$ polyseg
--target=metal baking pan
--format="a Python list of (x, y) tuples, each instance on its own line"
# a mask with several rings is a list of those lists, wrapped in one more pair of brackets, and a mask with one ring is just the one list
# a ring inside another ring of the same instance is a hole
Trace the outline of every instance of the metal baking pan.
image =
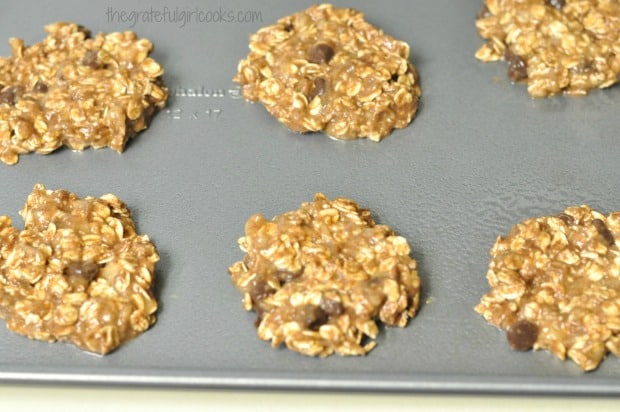
[[(8, 37), (19, 36), (29, 45), (44, 38), (43, 25), (60, 20), (80, 22), (94, 32), (132, 30), (156, 44), (153, 57), (164, 65), (171, 96), (167, 109), (158, 114), (150, 127), (131, 142), (122, 156), (108, 149), (74, 152), (64, 149), (47, 156), (25, 154), (16, 166), (0, 165), (0, 212), (21, 221), (17, 213), (36, 182), (86, 195), (116, 194), (131, 207), (140, 233), (148, 233), (162, 256), (157, 268), (158, 321), (151, 330), (106, 357), (92, 356), (68, 345), (34, 342), (0, 327), (0, 381), (240, 388), (275, 388), (429, 392), (463, 392), (619, 395), (620, 360), (610, 355), (595, 372), (583, 374), (573, 362), (562, 362), (546, 352), (523, 353), (510, 350), (502, 332), (487, 323), (472, 309), (488, 288), (485, 277), (489, 250), (496, 237), (527, 217), (556, 213), (570, 205), (588, 204), (604, 213), (620, 208), (620, 147), (618, 143), (620, 87), (594, 92), (585, 97), (532, 100), (523, 86), (509, 83), (505, 63), (483, 64), (472, 56), (482, 43), (473, 24), (481, 0), (335, 2), (363, 10), (368, 21), (410, 44), (412, 60), (421, 74), (422, 106), (413, 123), (377, 144), (366, 140), (339, 142), (320, 134), (298, 135), (287, 130), (267, 114), (262, 105), (244, 102), (232, 80), (239, 60), (247, 55), (249, 33), (312, 4), (306, 1), (165, 2), (111, 1), (100, 3), (77, 1), (46, 3), (24, 0), (0, 5), (0, 55), (9, 55)], [(243, 256), (236, 243), (248, 216), (261, 211), (267, 218), (298, 207), (320, 190), (330, 197), (347, 196), (373, 211), (373, 216), (409, 240), (423, 280), (422, 309), (405, 329), (383, 328), (373, 351), (367, 357), (308, 358), (284, 349), (275, 350), (255, 336), (254, 314), (242, 311), (241, 297), (228, 278), (227, 267)], [(157, 22), (149, 10), (169, 13)], [(192, 11), (203, 11), (203, 22), (199, 21)]]

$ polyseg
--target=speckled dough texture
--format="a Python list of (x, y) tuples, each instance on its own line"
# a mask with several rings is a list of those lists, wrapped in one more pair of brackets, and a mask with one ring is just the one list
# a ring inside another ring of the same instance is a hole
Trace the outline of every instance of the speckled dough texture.
[(87, 197), (83, 199), (65, 190), (47, 190), (37, 183), (20, 213), (25, 222), (25, 229), (21, 231), (13, 226), (9, 216), (0, 216), (0, 317), (5, 319), (10, 330), (33, 339), (68, 342), (86, 351), (104, 355), (145, 331), (155, 322), (156, 300), (152, 293), (155, 263), (160, 259), (148, 236), (137, 234), (128, 209), (116, 196), (110, 194), (97, 198)]
[(156, 111), (164, 107), (168, 94), (162, 80), (163, 68), (148, 56), (154, 47), (148, 39), (140, 39), (132, 32), (100, 33), (91, 38), (89, 30), (74, 23), (59, 22), (45, 26), (48, 36), (41, 42), (28, 47), (19, 37), (9, 39), (12, 55), (0, 59), (0, 161), (9, 164), (17, 164), (20, 154), (34, 152), (46, 155), (64, 145), (73, 150), (82, 150), (89, 146), (94, 148), (109, 147), (119, 152), (124, 150), (126, 142), (147, 126)]
[(250, 54), (239, 63), (235, 81), (241, 85), (244, 97), (251, 101), (260, 101), (271, 114), (293, 131), (302, 132), (323, 131), (330, 136), (341, 139), (367, 138), (378, 142), (394, 129), (406, 127), (416, 114), (421, 93), (417, 71), (409, 61), (409, 46), (404, 42), (395, 39), (365, 21), (362, 13), (350, 8), (336, 8), (328, 4), (321, 4), (281, 19), (276, 24), (261, 29), (250, 37)]
[(481, 300), (476, 309), (489, 323), (508, 330), (508, 341), (515, 350), (546, 349), (561, 359), (570, 358), (586, 371), (596, 369), (608, 352), (620, 357), (620, 250), (617, 243), (620, 238), (620, 211), (606, 216), (586, 206), (568, 208), (559, 215), (528, 219), (514, 227), (506, 237), (499, 237), (491, 250), (491, 259), (487, 275), (491, 290)]
[(306, 355), (324, 357), (336, 353), (343, 355), (364, 355), (374, 347), (379, 321), (386, 325), (404, 327), (416, 313), (419, 304), (420, 282), (416, 268), (416, 261), (410, 257), (410, 249), (406, 239), (395, 235), (389, 227), (375, 224), (368, 210), (362, 209), (351, 199), (338, 198), (331, 201), (319, 193), (312, 202), (303, 203), (299, 209), (282, 214), (269, 221), (259, 214), (251, 217), (245, 225), (245, 236), (239, 240), (239, 245), (246, 254), (243, 260), (235, 263), (229, 269), (232, 281), (243, 294), (244, 309), (257, 311), (258, 337), (270, 341), (275, 348), (283, 343), (290, 349)]
[(488, 40), (476, 53), (476, 57), (483, 61), (495, 61), (503, 59), (508, 63), (508, 75), (513, 81), (527, 83), (529, 94), (535, 97), (544, 97), (562, 93), (572, 95), (584, 95), (592, 89), (609, 87), (617, 82), (620, 74), (620, 2), (616, 0), (486, 0), (476, 22), (476, 26), (481, 36)]

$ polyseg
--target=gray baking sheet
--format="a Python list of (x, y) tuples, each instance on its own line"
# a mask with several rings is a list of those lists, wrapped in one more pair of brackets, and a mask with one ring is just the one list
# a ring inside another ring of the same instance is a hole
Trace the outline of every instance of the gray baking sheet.
[[(501, 331), (487, 324), (472, 308), (488, 288), (485, 277), (489, 250), (497, 235), (507, 233), (512, 225), (528, 217), (557, 213), (568, 205), (588, 204), (604, 213), (620, 209), (620, 147), (618, 143), (620, 87), (615, 87), (579, 98), (559, 97), (533, 101), (522, 86), (509, 83), (505, 63), (483, 64), (472, 57), (482, 42), (473, 25), (481, 0), (335, 2), (363, 10), (368, 21), (410, 44), (412, 60), (420, 72), (423, 95), (419, 114), (409, 127), (395, 132), (379, 144), (368, 141), (337, 142), (321, 134), (298, 135), (283, 128), (258, 104), (245, 103), (232, 80), (239, 60), (248, 54), (248, 35), (282, 17), (312, 5), (307, 1), (182, 1), (33, 2), (25, 0), (0, 4), (0, 55), (9, 55), (8, 38), (16, 35), (31, 44), (44, 38), (43, 25), (59, 20), (76, 21), (95, 31), (133, 30), (155, 43), (154, 58), (165, 66), (165, 80), (172, 93), (169, 104), (121, 155), (108, 149), (74, 152), (64, 149), (47, 156), (25, 154), (15, 166), (0, 165), (0, 213), (9, 215), (21, 227), (18, 211), (36, 182), (86, 195), (116, 194), (132, 208), (140, 233), (148, 233), (162, 256), (157, 268), (158, 321), (151, 330), (106, 357), (93, 356), (68, 345), (34, 342), (0, 327), (0, 381), (243, 388), (277, 388), (433, 392), (502, 392), (515, 393), (620, 394), (620, 360), (610, 355), (595, 372), (583, 374), (573, 362), (562, 362), (546, 352), (523, 353), (510, 350)], [(253, 323), (255, 315), (241, 310), (241, 297), (228, 278), (227, 267), (243, 256), (236, 243), (247, 218), (258, 211), (269, 217), (297, 207), (317, 192), (352, 198), (410, 241), (423, 283), (422, 309), (405, 329), (382, 328), (376, 348), (366, 357), (308, 358), (258, 340)]]

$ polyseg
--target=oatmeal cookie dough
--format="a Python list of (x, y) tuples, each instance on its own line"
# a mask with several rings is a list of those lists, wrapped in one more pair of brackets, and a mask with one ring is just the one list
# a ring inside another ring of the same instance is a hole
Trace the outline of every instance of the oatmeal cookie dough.
[(571, 95), (585, 95), (591, 89), (608, 87), (617, 82), (620, 74), (620, 2), (616, 0), (486, 0), (476, 22), (476, 26), (481, 36), (488, 40), (476, 53), (476, 57), (484, 62), (504, 60), (508, 63), (508, 75), (513, 82), (526, 82), (530, 96), (543, 97), (563, 93)]
[(314, 5), (303, 11), (281, 19), (276, 24), (261, 29), (250, 37), (250, 54), (239, 63), (235, 81), (241, 85), (244, 97), (253, 102), (260, 101), (271, 114), (293, 131), (302, 132), (323, 131), (330, 136), (341, 139), (352, 139), (365, 137), (378, 142), (395, 128), (405, 128), (416, 114), (421, 91), (416, 70), (409, 60), (409, 47), (405, 42), (397, 40), (366, 22), (362, 13), (350, 8), (336, 8), (329, 4)]
[(586, 371), (596, 369), (608, 352), (620, 357), (620, 250), (618, 246), (620, 237), (620, 211), (606, 216), (585, 206), (568, 208), (559, 215), (528, 219), (514, 227), (506, 237), (499, 237), (491, 250), (491, 260), (487, 275), (491, 289), (475, 308), (490, 323), (506, 330), (510, 346), (516, 350), (547, 349), (561, 359), (570, 358)]
[(109, 147), (119, 152), (123, 151), (127, 140), (146, 128), (155, 111), (164, 107), (169, 92), (162, 82), (163, 68), (148, 56), (154, 46), (148, 39), (138, 39), (134, 32), (101, 33), (92, 38), (88, 30), (75, 24), (58, 22), (44, 27), (49, 35), (43, 41), (28, 47), (18, 38), (9, 39), (13, 56), (0, 59), (0, 160), (8, 165), (17, 163), (20, 154), (32, 152), (47, 154), (65, 145), (72, 150), (82, 150), (89, 146), (96, 148)]
[(290, 349), (306, 355), (326, 357), (335, 352), (341, 355), (364, 355), (377, 344), (366, 338), (376, 338), (378, 331), (377, 320), (386, 325), (404, 327), (416, 313), (419, 304), (420, 282), (416, 268), (416, 261), (409, 256), (410, 249), (406, 239), (395, 235), (389, 227), (375, 224), (368, 210), (362, 209), (353, 201), (345, 198), (338, 198), (331, 201), (319, 192), (313, 202), (303, 203), (300, 209), (282, 214), (269, 221), (259, 214), (251, 217), (245, 225), (245, 236), (239, 240), (239, 245), (246, 254), (243, 261), (236, 262), (229, 269), (232, 281), (243, 294), (243, 309), (257, 311), (258, 338), (271, 341), (273, 348), (283, 343)]
[(82, 199), (64, 190), (50, 191), (37, 183), (20, 213), (25, 222), (25, 229), (21, 231), (13, 226), (9, 217), (0, 215), (0, 317), (4, 318), (10, 330), (33, 339), (69, 342), (86, 351), (105, 354), (148, 329), (155, 321), (156, 301), (152, 293), (155, 263), (160, 259), (154, 246), (146, 235), (137, 235), (127, 206), (115, 196), (110, 194), (97, 198), (87, 197)]

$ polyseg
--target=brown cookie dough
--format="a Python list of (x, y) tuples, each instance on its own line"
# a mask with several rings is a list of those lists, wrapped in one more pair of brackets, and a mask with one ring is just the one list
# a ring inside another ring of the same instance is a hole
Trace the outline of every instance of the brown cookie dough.
[(285, 343), (288, 348), (306, 355), (326, 357), (335, 352), (342, 355), (364, 355), (377, 344), (365, 338), (375, 338), (378, 333), (377, 319), (386, 325), (404, 327), (416, 313), (419, 304), (420, 282), (416, 268), (416, 261), (409, 256), (410, 249), (406, 239), (395, 235), (389, 227), (375, 224), (368, 210), (361, 209), (352, 200), (341, 198), (330, 201), (320, 192), (312, 202), (302, 204), (299, 210), (288, 212), (267, 221), (260, 215), (253, 215), (245, 225), (245, 235), (238, 242), (245, 254), (244, 260), (232, 265), (229, 270), (233, 282), (244, 295), (243, 305), (246, 310), (255, 310), (258, 316), (256, 322), (259, 338), (271, 341), (273, 348)]
[(54, 23), (45, 27), (49, 37), (27, 48), (19, 38), (11, 38), (9, 42), (12, 50), (12, 57), (0, 58), (0, 161), (9, 164), (17, 163), (20, 154), (32, 152), (47, 154), (64, 145), (73, 150), (82, 150), (89, 146), (94, 148), (109, 147), (119, 152), (123, 151), (127, 140), (146, 128), (155, 111), (164, 107), (168, 92), (162, 81), (163, 68), (148, 56), (153, 47), (148, 39), (138, 39), (134, 32), (99, 34), (92, 38), (87, 29), (72, 23)]
[(397, 40), (364, 21), (363, 14), (353, 9), (335, 8), (328, 4), (322, 4), (281, 19), (274, 25), (263, 28), (250, 37), (250, 55), (239, 63), (238, 72), (234, 80), (241, 84), (244, 97), (251, 101), (260, 101), (270, 113), (292, 130), (298, 132), (324, 131), (330, 136), (342, 139), (368, 138), (377, 142), (394, 129), (406, 127), (416, 114), (421, 91), (416, 70), (408, 60), (410, 47), (404, 42)]
[(606, 217), (586, 206), (568, 208), (560, 215), (528, 219), (515, 226), (506, 237), (499, 237), (491, 250), (491, 260), (487, 276), (491, 289), (475, 308), (490, 323), (508, 331), (507, 336), (510, 346), (516, 350), (547, 349), (561, 359), (570, 358), (586, 371), (596, 369), (608, 351), (620, 357), (620, 250), (617, 243), (620, 238), (620, 212), (615, 212)]
[(508, 76), (515, 82), (526, 82), (531, 96), (542, 97), (563, 93), (571, 95), (585, 95), (591, 89), (608, 87), (617, 82), (620, 74), (620, 3), (616, 0), (486, 0), (476, 22), (476, 26), (481, 36), (489, 41), (476, 52), (476, 58), (486, 62), (504, 59), (508, 64)]
[(69, 342), (87, 351), (105, 354), (148, 329), (155, 321), (156, 301), (151, 291), (154, 278), (154, 267), (159, 258), (155, 248), (146, 235), (137, 235), (128, 209), (116, 196), (109, 194), (97, 199), (89, 197), (82, 199), (64, 190), (50, 191), (37, 183), (20, 213), (25, 221), (25, 228), (22, 232), (12, 226), (9, 216), (0, 216), (0, 316), (6, 320), (8, 329), (33, 339)]

